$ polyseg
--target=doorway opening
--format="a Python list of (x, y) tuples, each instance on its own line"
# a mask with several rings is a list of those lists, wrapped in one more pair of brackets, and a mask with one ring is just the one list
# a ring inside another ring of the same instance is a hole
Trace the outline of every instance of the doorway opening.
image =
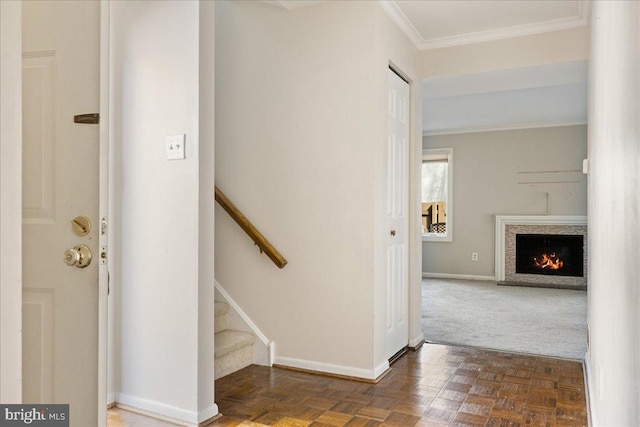
[[(582, 359), (587, 349), (586, 292), (576, 287), (561, 289), (559, 277), (583, 275), (583, 239), (554, 235), (572, 234), (565, 230), (543, 237), (523, 234), (513, 248), (522, 258), (513, 272), (538, 279), (527, 281), (526, 286), (498, 286), (496, 257), (505, 257), (495, 249), (496, 230), (495, 217), (506, 214), (546, 217), (569, 210), (577, 215), (586, 215), (586, 178), (577, 167), (586, 156), (587, 129), (586, 89), (587, 61), (576, 61), (423, 80), (423, 147), (428, 154), (432, 150), (453, 150), (457, 166), (453, 175), (454, 190), (446, 209), (447, 229), (451, 226), (451, 215), (455, 215), (455, 236), (449, 241), (431, 241), (423, 236), (423, 332), (427, 341), (570, 358)], [(546, 333), (550, 328), (554, 330), (553, 337)]]

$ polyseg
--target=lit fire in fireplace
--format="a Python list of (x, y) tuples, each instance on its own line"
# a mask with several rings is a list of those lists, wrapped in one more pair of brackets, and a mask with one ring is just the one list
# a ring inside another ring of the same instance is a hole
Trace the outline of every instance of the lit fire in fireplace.
[(555, 253), (550, 254), (542, 253), (542, 260), (538, 260), (535, 256), (533, 259), (536, 266), (541, 269), (545, 269), (545, 268), (553, 270), (557, 270), (563, 267), (564, 264), (562, 260), (557, 257)]

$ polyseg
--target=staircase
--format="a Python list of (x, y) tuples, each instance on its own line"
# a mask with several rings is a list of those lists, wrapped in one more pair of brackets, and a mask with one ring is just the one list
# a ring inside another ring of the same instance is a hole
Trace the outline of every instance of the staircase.
[[(215, 322), (215, 380), (228, 375), (254, 363), (263, 366), (273, 366), (275, 344), (266, 337), (244, 312), (216, 281)], [(274, 263), (278, 268), (282, 269), (287, 265), (287, 261), (280, 253), (226, 196), (215, 186), (215, 200), (254, 242), (259, 248), (261, 253), (265, 253)], [(227, 329), (228, 322), (235, 329)], [(226, 318), (230, 312), (230, 319)]]
[(215, 304), (215, 379), (223, 377), (250, 365), (253, 363), (253, 345), (256, 339), (254, 333), (227, 329), (227, 315), (231, 307), (226, 302), (216, 301)]

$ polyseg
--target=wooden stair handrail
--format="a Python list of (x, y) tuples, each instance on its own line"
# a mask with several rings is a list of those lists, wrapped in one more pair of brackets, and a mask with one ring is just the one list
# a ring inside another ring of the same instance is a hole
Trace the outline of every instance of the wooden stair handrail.
[(281, 269), (287, 264), (287, 261), (279, 252), (242, 213), (224, 194), (216, 185), (215, 190), (215, 199), (220, 205), (254, 242), (260, 249), (261, 254), (263, 251), (273, 262), (277, 266)]

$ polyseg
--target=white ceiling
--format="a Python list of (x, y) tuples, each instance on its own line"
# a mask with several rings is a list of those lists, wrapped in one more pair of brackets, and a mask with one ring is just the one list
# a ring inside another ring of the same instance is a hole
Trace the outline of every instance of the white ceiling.
[(405, 33), (419, 49), (431, 49), (512, 37), (583, 26), (587, 24), (587, 19), (589, 2), (585, 0), (508, 0), (380, 0), (381, 4)]
[(587, 78), (588, 70), (586, 61), (576, 61), (515, 69), (494, 71), (465, 75), (427, 79), (423, 81), (423, 131), (425, 135), (436, 134), (454, 133), (576, 124), (584, 124), (587, 120)]

